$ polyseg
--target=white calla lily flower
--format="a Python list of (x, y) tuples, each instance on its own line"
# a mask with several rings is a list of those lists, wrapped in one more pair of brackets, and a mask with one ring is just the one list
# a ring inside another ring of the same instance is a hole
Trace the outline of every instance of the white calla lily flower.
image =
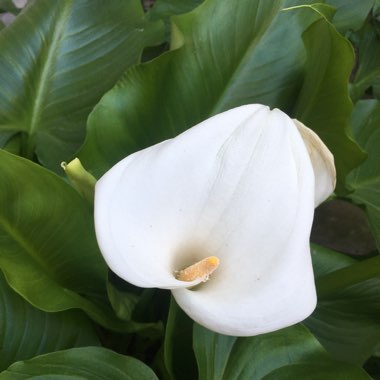
[[(335, 183), (335, 170), (332, 156), (315, 133), (300, 132), (298, 128), (307, 128), (277, 109), (272, 110), (262, 105), (247, 105), (233, 109), (210, 118), (176, 137), (131, 155), (117, 164), (98, 181), (95, 192), (95, 221), (97, 237), (101, 251), (108, 265), (118, 276), (137, 286), (170, 289), (178, 304), (193, 320), (212, 330), (226, 335), (251, 336), (280, 329), (304, 320), (316, 306), (316, 295), (309, 246), (309, 239), (315, 204), (319, 204), (332, 193)], [(311, 145), (314, 153), (309, 155)]]

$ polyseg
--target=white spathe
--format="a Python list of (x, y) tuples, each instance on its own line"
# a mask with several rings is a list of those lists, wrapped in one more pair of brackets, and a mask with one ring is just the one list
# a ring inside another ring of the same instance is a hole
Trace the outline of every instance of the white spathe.
[[(309, 133), (306, 145), (298, 129), (307, 128), (277, 109), (271, 110), (266, 106), (254, 104), (242, 106), (214, 116), (176, 137), (131, 155), (117, 164), (97, 182), (95, 194), (95, 221), (97, 237), (101, 251), (108, 265), (118, 276), (137, 286), (170, 289), (180, 307), (196, 322), (212, 330), (226, 335), (251, 336), (280, 329), (304, 320), (316, 306), (316, 295), (309, 246), (309, 238), (315, 204), (319, 204), (332, 193), (335, 183), (335, 170), (332, 156), (315, 133)], [(209, 256), (219, 257), (220, 265), (206, 282), (187, 282), (176, 279), (175, 272)], [(319, 152), (309, 156), (310, 145)]]

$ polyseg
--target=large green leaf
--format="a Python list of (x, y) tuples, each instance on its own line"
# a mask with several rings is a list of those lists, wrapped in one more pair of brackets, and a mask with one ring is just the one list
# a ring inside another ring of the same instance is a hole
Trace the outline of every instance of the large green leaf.
[(12, 290), (7, 284), (2, 274), (0, 272), (0, 371), (5, 370), (8, 366), (16, 361), (28, 359), (41, 354), (79, 346), (100, 345), (91, 322), (84, 314), (78, 311), (71, 311), (56, 313), (49, 313), (43, 312), (33, 307)]
[(317, 246), (313, 244), (312, 254), (314, 267), (317, 277), (316, 282), (319, 300), (316, 310), (305, 322), (305, 323), (327, 350), (337, 359), (361, 365), (371, 356), (380, 341), (380, 256), (359, 262), (342, 254)]
[[(347, 68), (353, 61), (353, 53), (349, 43), (332, 28), (317, 9), (309, 6), (279, 12), (280, 1), (244, 0), (237, 2), (208, 0), (189, 14), (173, 17), (173, 47), (179, 48), (163, 55), (150, 63), (131, 68), (115, 87), (105, 95), (89, 117), (88, 128), (88, 138), (79, 156), (96, 175), (100, 175), (119, 160), (132, 152), (174, 136), (214, 114), (246, 103), (260, 103), (279, 108), (291, 114), (296, 110), (301, 119), (310, 123), (317, 133), (323, 131), (328, 144), (335, 154), (342, 184), (346, 172), (358, 164), (360, 157), (359, 149), (345, 135), (346, 122), (349, 118), (351, 110), (347, 90)], [(303, 32), (316, 20), (321, 20), (318, 26), (308, 31), (305, 46), (302, 39)], [(344, 67), (337, 61), (340, 53), (348, 60)], [(309, 87), (314, 80), (320, 84), (315, 88)], [(329, 64), (338, 65), (326, 73)], [(314, 62), (312, 58), (318, 55), (323, 57)], [(320, 48), (324, 43), (328, 46), (327, 50)], [(321, 63), (325, 70), (318, 70)], [(301, 87), (303, 95), (298, 97)], [(305, 70), (306, 78), (303, 86)], [(307, 62), (306, 51), (309, 57)]]
[[(292, 96), (297, 93), (301, 84), (302, 63), (305, 58), (300, 35), (307, 24), (317, 18), (314, 12), (302, 19), (290, 12), (279, 15), (280, 1), (243, 0), (238, 2), (208, 0), (189, 14), (173, 17), (173, 47), (177, 48), (148, 63), (131, 68), (113, 89), (105, 95), (90, 116), (88, 124), (88, 138), (79, 156), (96, 175), (102, 174), (111, 166), (129, 153), (174, 136), (213, 114), (244, 103), (259, 102), (287, 109), (293, 104)], [(273, 24), (272, 33), (267, 32), (275, 16), (281, 17), (280, 21)], [(285, 50), (283, 40), (289, 43)]]
[(106, 286), (107, 268), (100, 254), (95, 237), (92, 212), (87, 202), (70, 186), (63, 180), (49, 171), (27, 160), (0, 150), (0, 266), (10, 286), (36, 307), (46, 311), (60, 311), (72, 308), (81, 308), (98, 322), (112, 329), (125, 329), (129, 328), (116, 318), (107, 300)]
[(350, 43), (337, 32), (331, 24), (322, 19), (310, 25), (303, 35), (308, 56), (306, 67), (306, 76), (296, 104), (295, 117), (317, 132), (322, 139), (334, 154), (337, 176), (337, 190), (343, 190), (346, 176), (350, 170), (358, 165), (363, 158), (355, 142), (347, 136), (350, 123), (350, 118), (352, 110), (352, 104), (349, 98), (348, 87), (348, 79), (354, 63), (354, 54)]
[[(340, 378), (348, 380), (369, 379), (365, 372), (357, 367), (340, 363), (333, 361), (307, 329), (301, 325), (297, 325), (271, 333), (249, 338), (238, 338), (219, 335), (195, 324), (194, 329), (194, 350), (197, 358), (200, 380), (213, 379), (217, 380), (252, 379), (258, 380), (263, 379), (299, 379), (303, 378), (322, 379), (335, 379)], [(302, 373), (304, 377), (296, 377)]]
[(76, 0), (58, 1), (42, 0), (32, 1), (10, 26), (4, 29), (0, 35), (0, 134), (22, 134), (21, 145), (21, 154), (32, 159), (36, 154), (39, 161), (51, 169), (58, 171), (60, 162), (69, 158), (79, 147), (83, 141), (87, 116), (104, 92), (112, 87), (125, 69), (131, 65), (137, 63), (143, 47), (159, 42), (163, 32), (161, 23), (149, 23), (145, 20), (139, 0), (105, 2), (101, 0), (86, 1)]
[(39, 356), (27, 361), (18, 362), (9, 367), (6, 371), (0, 373), (0, 380), (18, 380), (36, 378), (42, 379), (79, 380), (143, 380), (159, 380), (151, 369), (137, 359), (130, 357), (121, 355), (107, 349), (98, 347), (87, 347), (85, 348), (75, 348)]
[(355, 138), (362, 147), (368, 154), (368, 159), (352, 173), (348, 179), (348, 183), (355, 190), (349, 196), (352, 200), (365, 206), (371, 228), (374, 234), (377, 244), (378, 249), (380, 250), (380, 163), (379, 159), (380, 145), (380, 101), (372, 100), (364, 100), (358, 102), (355, 106), (353, 114), (353, 125)]

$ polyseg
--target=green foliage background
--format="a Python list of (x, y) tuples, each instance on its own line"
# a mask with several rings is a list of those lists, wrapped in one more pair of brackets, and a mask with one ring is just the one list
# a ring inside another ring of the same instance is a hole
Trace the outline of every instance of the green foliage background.
[[(158, 0), (145, 12), (139, 0), (61, 0), (30, 0), (22, 12), (9, 0), (0, 0), (0, 13), (10, 12), (18, 16), (9, 26), (0, 25), (0, 379), (26, 379), (34, 376), (99, 379), (335, 379), (367, 379), (380, 378), (380, 12), (380, 0), (273, 0), (190, 0)], [(80, 195), (65, 177), (59, 163), (78, 156), (86, 168), (97, 178), (128, 154), (176, 135), (216, 113), (247, 103), (261, 103), (278, 108), (303, 122), (318, 134), (334, 154), (338, 175), (338, 184), (334, 197), (365, 213), (374, 243), (373, 250), (355, 258), (314, 243), (311, 248), (318, 295), (318, 306), (312, 315), (302, 323), (273, 333), (247, 338), (229, 337), (214, 333), (194, 323), (181, 311), (167, 291), (135, 288), (109, 272), (100, 254), (95, 238), (91, 203)]]

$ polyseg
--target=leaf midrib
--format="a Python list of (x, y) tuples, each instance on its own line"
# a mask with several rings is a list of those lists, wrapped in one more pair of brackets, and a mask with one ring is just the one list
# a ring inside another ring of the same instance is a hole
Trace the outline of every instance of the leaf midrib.
[[(235, 83), (239, 80), (239, 76), (242, 70), (241, 68), (245, 66), (245, 62), (249, 60), (253, 50), (254, 50), (267, 33), (268, 29), (278, 15), (272, 11), (270, 20), (268, 20), (259, 27), (257, 33), (253, 39), (251, 40), (239, 59), (228, 79), (224, 85), (221, 93), (209, 112), (210, 116), (214, 115), (223, 111), (223, 106), (226, 100), (230, 96), (230, 92), (233, 85)], [(258, 11), (259, 5), (257, 5), (255, 15), (255, 25), (257, 20), (259, 9)], [(278, 7), (280, 8), (280, 4)]]
[(32, 247), (18, 232), (10, 225), (8, 221), (1, 216), (0, 217), (0, 224), (3, 228), (6, 234), (14, 241), (23, 249), (23, 251), (27, 252), (28, 256), (32, 258), (34, 262), (38, 263), (38, 264), (44, 271), (44, 273), (49, 273), (49, 271), (44, 262), (40, 259), (38, 254), (36, 250), (32, 248)]
[(48, 49), (45, 62), (42, 68), (39, 81), (38, 81), (35, 93), (35, 100), (31, 109), (30, 122), (28, 146), (28, 151), (29, 155), (33, 154), (34, 147), (31, 142), (32, 136), (36, 133), (42, 112), (44, 104), (49, 87), (49, 78), (57, 59), (56, 53), (62, 41), (63, 30), (69, 16), (72, 5), (72, 0), (68, 0), (62, 3), (64, 4), (58, 15), (58, 20), (56, 24), (54, 23), (54, 28), (50, 44), (48, 44), (47, 49)]

